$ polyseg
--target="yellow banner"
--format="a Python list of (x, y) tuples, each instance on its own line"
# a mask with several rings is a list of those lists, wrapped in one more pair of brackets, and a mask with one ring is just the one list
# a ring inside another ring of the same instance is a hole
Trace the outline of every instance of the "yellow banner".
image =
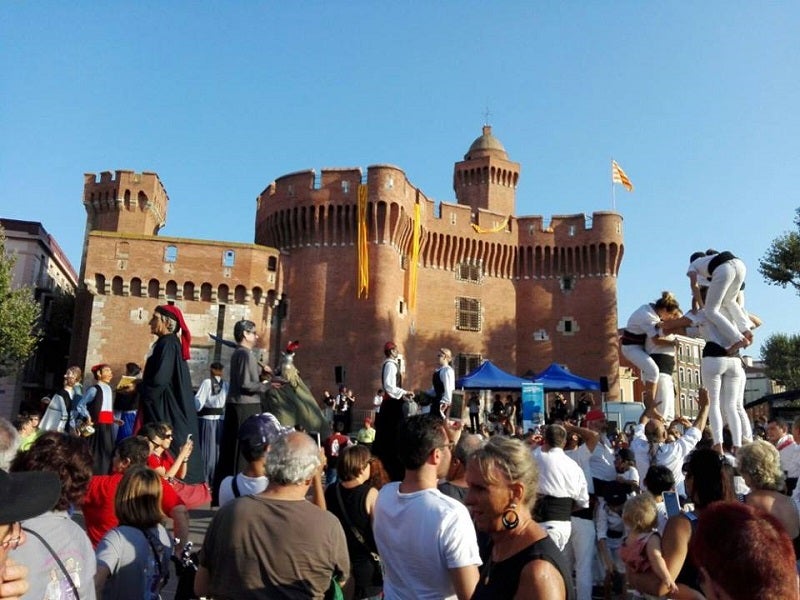
[(416, 303), (418, 272), (418, 266), (420, 245), (421, 229), (421, 206), (419, 202), (419, 197), (414, 207), (413, 229), (411, 255), (409, 269), (409, 275), (408, 298), (409, 310), (414, 310)]
[(508, 225), (509, 217), (507, 216), (501, 223), (496, 226), (492, 228), (483, 228), (478, 225), (474, 223), (471, 224), (472, 228), (478, 233), (482, 234), (489, 233), (495, 233), (506, 229)]
[(369, 258), (367, 232), (367, 186), (361, 183), (358, 188), (357, 202), (358, 214), (358, 265), (357, 288), (357, 298), (363, 297), (368, 298), (369, 282)]

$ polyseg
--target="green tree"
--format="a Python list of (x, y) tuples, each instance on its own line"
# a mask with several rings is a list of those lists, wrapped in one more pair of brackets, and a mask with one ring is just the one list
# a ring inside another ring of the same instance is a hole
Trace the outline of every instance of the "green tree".
[(0, 226), (0, 377), (13, 373), (20, 368), (36, 349), (40, 336), (38, 325), (40, 316), (40, 305), (35, 301), (32, 289), (28, 287), (12, 288), (12, 277), (16, 256), (7, 255), (5, 247), (6, 238), (4, 230)]
[(790, 231), (773, 240), (766, 254), (759, 262), (759, 271), (768, 283), (785, 287), (790, 284), (800, 295), (800, 208), (797, 208), (794, 221), (797, 231)]
[(778, 333), (769, 337), (762, 346), (761, 357), (765, 364), (767, 377), (774, 380), (790, 389), (800, 389), (800, 335), (789, 335)]

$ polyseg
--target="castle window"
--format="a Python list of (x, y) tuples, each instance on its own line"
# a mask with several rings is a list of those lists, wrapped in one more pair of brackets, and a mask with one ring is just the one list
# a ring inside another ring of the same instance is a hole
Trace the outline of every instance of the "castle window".
[(124, 259), (129, 257), (129, 242), (126, 241), (116, 242), (116, 258), (120, 259)]
[(151, 279), (148, 284), (148, 297), (158, 299), (160, 294), (160, 285), (159, 281), (155, 279)]
[(235, 250), (226, 250), (223, 254), (223, 267), (229, 268), (234, 266), (235, 262)]
[(350, 182), (348, 181), (342, 181), (341, 183), (341, 187), (344, 194), (349, 194), (350, 186)]
[(456, 356), (454, 367), (455, 367), (455, 377), (458, 378), (465, 376), (479, 367), (482, 362), (482, 356), (479, 354), (465, 354), (463, 353)]
[(273, 256), (272, 256), (268, 258), (267, 266), (267, 270), (271, 272), (275, 272), (277, 269), (277, 258)]
[(575, 282), (574, 277), (569, 276), (565, 276), (560, 279), (561, 287), (562, 291), (573, 291)]
[(401, 316), (402, 315), (405, 313), (405, 303), (402, 299), (399, 301), (398, 308), (398, 312)]
[(570, 237), (574, 237), (576, 233), (576, 229), (574, 225), (570, 225), (568, 229), (568, 234)]
[(478, 283), (482, 280), (483, 276), (482, 260), (471, 262), (462, 262), (458, 264), (456, 271), (456, 277), (458, 280), (467, 281)]
[(178, 247), (173, 245), (169, 245), (165, 247), (164, 254), (164, 262), (173, 263), (177, 261), (178, 251)]
[(167, 299), (172, 300), (177, 300), (177, 283), (173, 280), (169, 280), (166, 285), (165, 290), (165, 295)]
[(479, 299), (460, 297), (456, 297), (456, 329), (464, 331), (481, 331), (481, 303)]
[(573, 330), (573, 324), (572, 320), (564, 320), (563, 324), (563, 328), (565, 333), (571, 333)]
[(137, 278), (132, 278), (130, 285), (130, 295), (136, 297), (141, 297), (142, 293), (142, 283), (141, 279)]
[(106, 291), (105, 290), (105, 276), (101, 274), (97, 273), (95, 276), (95, 285), (97, 294), (101, 295), (105, 295)]

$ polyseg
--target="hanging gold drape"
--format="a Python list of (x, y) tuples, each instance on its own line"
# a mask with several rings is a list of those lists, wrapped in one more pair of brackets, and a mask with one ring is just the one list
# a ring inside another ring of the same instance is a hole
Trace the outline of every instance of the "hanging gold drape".
[(495, 233), (506, 229), (508, 225), (509, 217), (507, 216), (501, 223), (496, 226), (492, 228), (483, 228), (473, 222), (471, 225), (475, 232), (482, 234), (489, 233)]
[(358, 187), (357, 203), (358, 213), (358, 264), (357, 287), (357, 298), (368, 298), (369, 286), (369, 258), (367, 232), (367, 186), (361, 183)]
[(412, 244), (409, 271), (408, 300), (409, 310), (414, 310), (416, 305), (418, 270), (421, 230), (421, 206), (419, 200), (419, 192), (417, 189), (417, 198), (414, 208), (413, 227)]

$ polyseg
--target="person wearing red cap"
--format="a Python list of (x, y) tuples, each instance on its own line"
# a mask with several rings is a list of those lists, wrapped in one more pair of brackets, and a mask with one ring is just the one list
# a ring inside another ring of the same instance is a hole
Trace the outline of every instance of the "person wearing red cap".
[(404, 404), (413, 398), (413, 393), (401, 388), (401, 377), (397, 345), (390, 340), (384, 347), (385, 359), (382, 364), (381, 380), (384, 391), (384, 400), (381, 406), (381, 411), (376, 416), (375, 428), (376, 432), (373, 448), (373, 454), (380, 459), (393, 482), (403, 479), (404, 469), (398, 458), (396, 443), (397, 430), (404, 417)]
[[(193, 388), (187, 362), (191, 340), (191, 336), (180, 309), (173, 305), (164, 305), (156, 307), (149, 322), (151, 333), (157, 337), (145, 364), (140, 392), (142, 424), (164, 422), (171, 424), (174, 436), (170, 450), (176, 457), (189, 437), (198, 438), (198, 418), (195, 408)], [(186, 475), (183, 480), (187, 484), (201, 484), (205, 482), (201, 453), (192, 453), (188, 459)]]

